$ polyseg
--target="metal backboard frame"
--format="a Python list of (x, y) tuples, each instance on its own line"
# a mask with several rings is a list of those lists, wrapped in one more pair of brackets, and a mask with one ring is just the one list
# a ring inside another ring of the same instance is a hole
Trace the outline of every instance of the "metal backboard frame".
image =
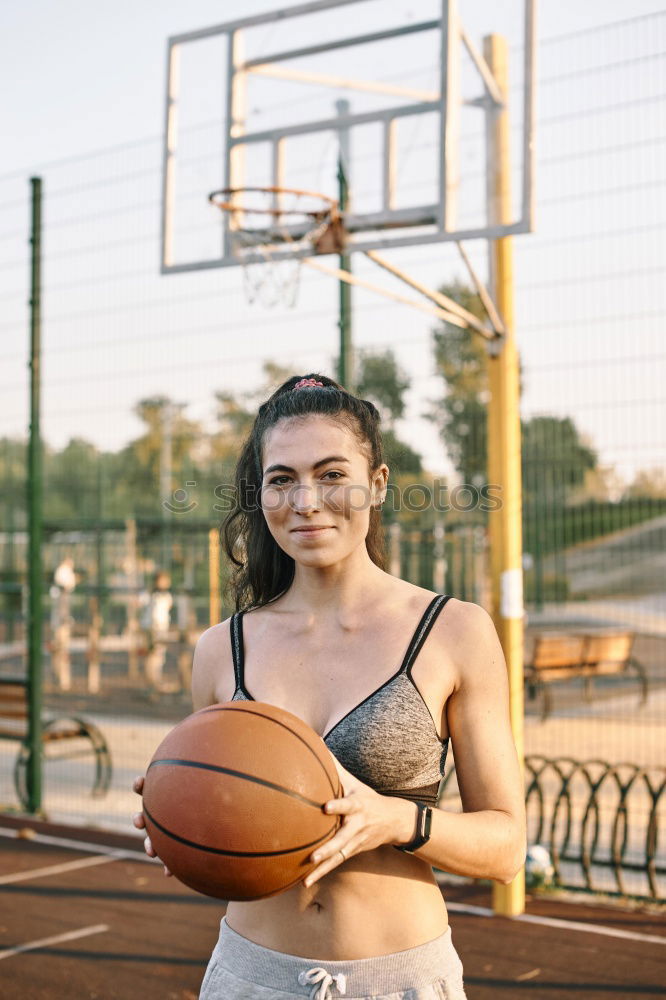
[[(533, 230), (534, 215), (535, 47), (535, 0), (524, 0), (524, 37), (522, 171), (519, 217), (504, 224), (489, 224), (461, 230), (456, 224), (457, 192), (460, 174), (459, 131), (461, 103), (478, 107), (482, 113), (503, 107), (503, 101), (488, 65), (463, 26), (457, 0), (441, 0), (441, 17), (363, 34), (318, 41), (306, 46), (269, 52), (253, 58), (244, 59), (244, 34), (248, 29), (344, 7), (368, 0), (316, 0), (171, 37), (168, 41), (166, 111), (163, 159), (163, 188), (161, 230), (161, 271), (169, 273), (239, 265), (233, 250), (228, 215), (215, 219), (221, 231), (219, 255), (179, 263), (174, 248), (174, 195), (178, 153), (179, 55), (184, 45), (215, 36), (224, 36), (227, 53), (226, 90), (226, 121), (220, 187), (235, 188), (247, 185), (245, 164), (258, 144), (269, 144), (272, 151), (271, 186), (291, 186), (284, 170), (284, 148), (289, 139), (326, 132), (348, 137), (357, 126), (375, 124), (381, 127), (381, 209), (369, 213), (343, 213), (349, 251), (367, 251), (479, 238), (492, 239)], [(439, 92), (425, 93), (379, 81), (346, 79), (290, 68), (289, 62), (346, 48), (379, 42), (421, 32), (439, 32), (441, 60)], [(246, 127), (247, 81), (251, 74), (398, 97), (403, 102), (378, 109), (250, 131)], [(438, 200), (408, 207), (395, 207), (396, 129), (402, 118), (437, 114), (440, 140), (437, 150)], [(478, 73), (480, 94), (473, 99), (460, 100), (460, 58), (464, 46)], [(307, 247), (296, 250), (288, 244), (271, 250), (273, 259), (308, 256), (314, 252)]]

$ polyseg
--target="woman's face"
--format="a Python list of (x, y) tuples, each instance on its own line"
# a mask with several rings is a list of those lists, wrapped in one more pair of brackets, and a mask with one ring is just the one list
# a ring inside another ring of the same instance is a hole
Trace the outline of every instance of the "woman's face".
[(312, 415), (305, 417), (283, 419), (271, 428), (264, 437), (261, 503), (268, 527), (277, 544), (297, 562), (309, 566), (332, 565), (364, 543), (368, 530), (370, 509), (384, 496), (388, 472), (384, 464), (371, 476), (366, 455), (355, 435), (343, 424), (330, 417)]

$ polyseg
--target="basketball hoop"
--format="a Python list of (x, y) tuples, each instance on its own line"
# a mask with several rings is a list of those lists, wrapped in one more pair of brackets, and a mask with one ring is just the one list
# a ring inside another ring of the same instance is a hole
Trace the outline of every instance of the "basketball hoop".
[[(344, 244), (344, 231), (336, 200), (317, 192), (279, 187), (240, 187), (223, 189), (210, 193), (209, 201), (226, 215), (232, 253), (243, 268), (246, 295), (250, 304), (258, 300), (269, 308), (281, 301), (288, 306), (294, 306), (297, 297), (302, 261), (298, 251), (309, 250), (317, 254), (341, 252)], [(285, 255), (285, 244), (290, 250)]]

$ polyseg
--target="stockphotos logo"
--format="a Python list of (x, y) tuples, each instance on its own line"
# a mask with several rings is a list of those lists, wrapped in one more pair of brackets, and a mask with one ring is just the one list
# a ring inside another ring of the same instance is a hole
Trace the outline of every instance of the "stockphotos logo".
[[(217, 501), (212, 506), (215, 513), (226, 514), (238, 507), (248, 513), (261, 509), (272, 512), (286, 506), (303, 507), (312, 492), (314, 502), (336, 509), (364, 510), (375, 504), (374, 493), (367, 487), (356, 485), (347, 488), (336, 485), (323, 485), (315, 488), (293, 485), (287, 489), (273, 490), (262, 500), (260, 489), (242, 480), (239, 486), (232, 483), (219, 484), (214, 487), (213, 494)], [(468, 513), (473, 511), (494, 512), (502, 508), (501, 487), (497, 484), (461, 484), (450, 487), (437, 481), (431, 484), (411, 483), (403, 488), (393, 483), (387, 486), (383, 508), (396, 512), (421, 512), (432, 510), (440, 513), (455, 512)], [(200, 504), (193, 494), (198, 482), (187, 481), (184, 488), (177, 488), (170, 499), (162, 500), (163, 508), (175, 514), (191, 514)]]

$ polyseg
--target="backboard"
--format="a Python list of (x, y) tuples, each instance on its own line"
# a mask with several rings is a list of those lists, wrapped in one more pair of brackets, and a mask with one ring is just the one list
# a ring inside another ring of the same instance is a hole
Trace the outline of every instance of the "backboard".
[[(255, 187), (303, 188), (337, 200), (341, 166), (349, 188), (349, 202), (342, 213), (348, 252), (502, 236), (532, 230), (534, 102), (534, 0), (417, 0), (314, 0), (169, 38), (162, 202), (162, 273), (238, 265), (233, 248), (233, 213), (218, 213), (207, 198), (213, 190)], [(483, 37), (492, 33), (503, 34), (509, 41), (512, 65), (509, 92), (515, 184), (512, 219), (500, 225), (492, 221), (488, 207), (489, 164), (485, 140), (489, 117), (505, 103), (483, 56)], [(272, 259), (314, 255), (316, 248), (288, 241), (272, 250)]]

